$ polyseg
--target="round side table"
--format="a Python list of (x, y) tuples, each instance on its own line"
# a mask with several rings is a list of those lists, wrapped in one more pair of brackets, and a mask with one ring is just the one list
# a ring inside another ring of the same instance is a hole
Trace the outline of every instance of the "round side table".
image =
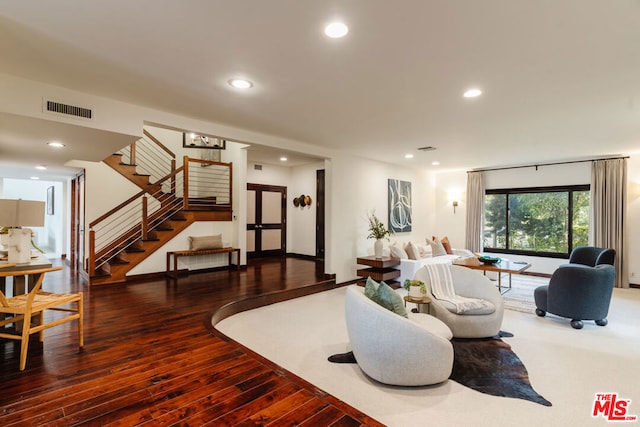
[(431, 300), (430, 298), (425, 296), (425, 297), (418, 298), (411, 296), (408, 295), (403, 297), (405, 308), (407, 303), (407, 302), (415, 304), (419, 307), (411, 312), (425, 312), (425, 311), (420, 310), (421, 306), (422, 305), (426, 305), (426, 314), (430, 314), (430, 306)]

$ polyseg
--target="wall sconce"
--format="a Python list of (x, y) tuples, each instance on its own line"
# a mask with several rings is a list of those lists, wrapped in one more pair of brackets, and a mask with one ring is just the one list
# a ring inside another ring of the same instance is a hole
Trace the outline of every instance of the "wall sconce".
[(458, 205), (458, 201), (456, 200), (454, 200), (452, 204), (453, 204), (454, 215), (456, 212), (456, 208)]

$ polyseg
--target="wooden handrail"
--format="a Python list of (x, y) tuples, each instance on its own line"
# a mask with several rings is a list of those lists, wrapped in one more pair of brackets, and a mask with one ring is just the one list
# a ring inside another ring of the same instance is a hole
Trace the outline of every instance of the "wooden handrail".
[(189, 208), (189, 202), (188, 204), (189, 196), (189, 170), (188, 166), (189, 160), (189, 156), (183, 156), (183, 168), (185, 169), (185, 173), (183, 175), (183, 209), (188, 210)]
[(153, 141), (156, 144), (164, 151), (168, 154), (173, 158), (177, 157), (176, 156), (173, 152), (158, 140), (151, 134), (145, 129), (144, 128), (143, 133), (143, 134)]
[[(98, 223), (104, 220), (136, 199), (147, 193), (146, 189), (141, 191), (137, 193), (125, 201), (116, 206), (90, 223), (89, 226), (90, 229), (94, 227)], [(155, 183), (155, 185), (159, 185), (166, 180), (170, 179), (183, 170), (184, 166), (180, 167), (171, 173)]]
[(182, 164), (186, 164), (184, 162), (200, 163), (212, 165), (218, 165), (231, 167), (232, 163), (217, 162), (213, 161), (194, 158), (190, 158), (186, 155)]

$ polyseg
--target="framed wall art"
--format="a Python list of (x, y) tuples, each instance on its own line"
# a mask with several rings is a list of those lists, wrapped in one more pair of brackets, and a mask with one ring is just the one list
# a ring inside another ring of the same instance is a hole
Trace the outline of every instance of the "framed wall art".
[(395, 179), (388, 179), (388, 228), (395, 232), (410, 232), (412, 229), (412, 207), (411, 182), (403, 181)]

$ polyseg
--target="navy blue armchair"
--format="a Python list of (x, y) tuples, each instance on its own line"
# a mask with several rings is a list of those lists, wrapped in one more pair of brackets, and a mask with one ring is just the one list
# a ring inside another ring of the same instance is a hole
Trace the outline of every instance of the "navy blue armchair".
[(607, 317), (615, 279), (615, 268), (607, 264), (601, 264), (594, 267), (567, 265), (557, 269), (551, 277), (549, 285), (536, 288), (534, 294), (537, 315), (543, 317), (548, 313), (572, 319), (571, 326), (576, 329), (582, 329), (584, 320), (594, 320), (598, 326), (607, 326)]
[(569, 262), (571, 264), (579, 264), (593, 267), (597, 265), (604, 264), (614, 265), (615, 253), (615, 249), (602, 248), (591, 246), (581, 246), (574, 248), (570, 255)]

